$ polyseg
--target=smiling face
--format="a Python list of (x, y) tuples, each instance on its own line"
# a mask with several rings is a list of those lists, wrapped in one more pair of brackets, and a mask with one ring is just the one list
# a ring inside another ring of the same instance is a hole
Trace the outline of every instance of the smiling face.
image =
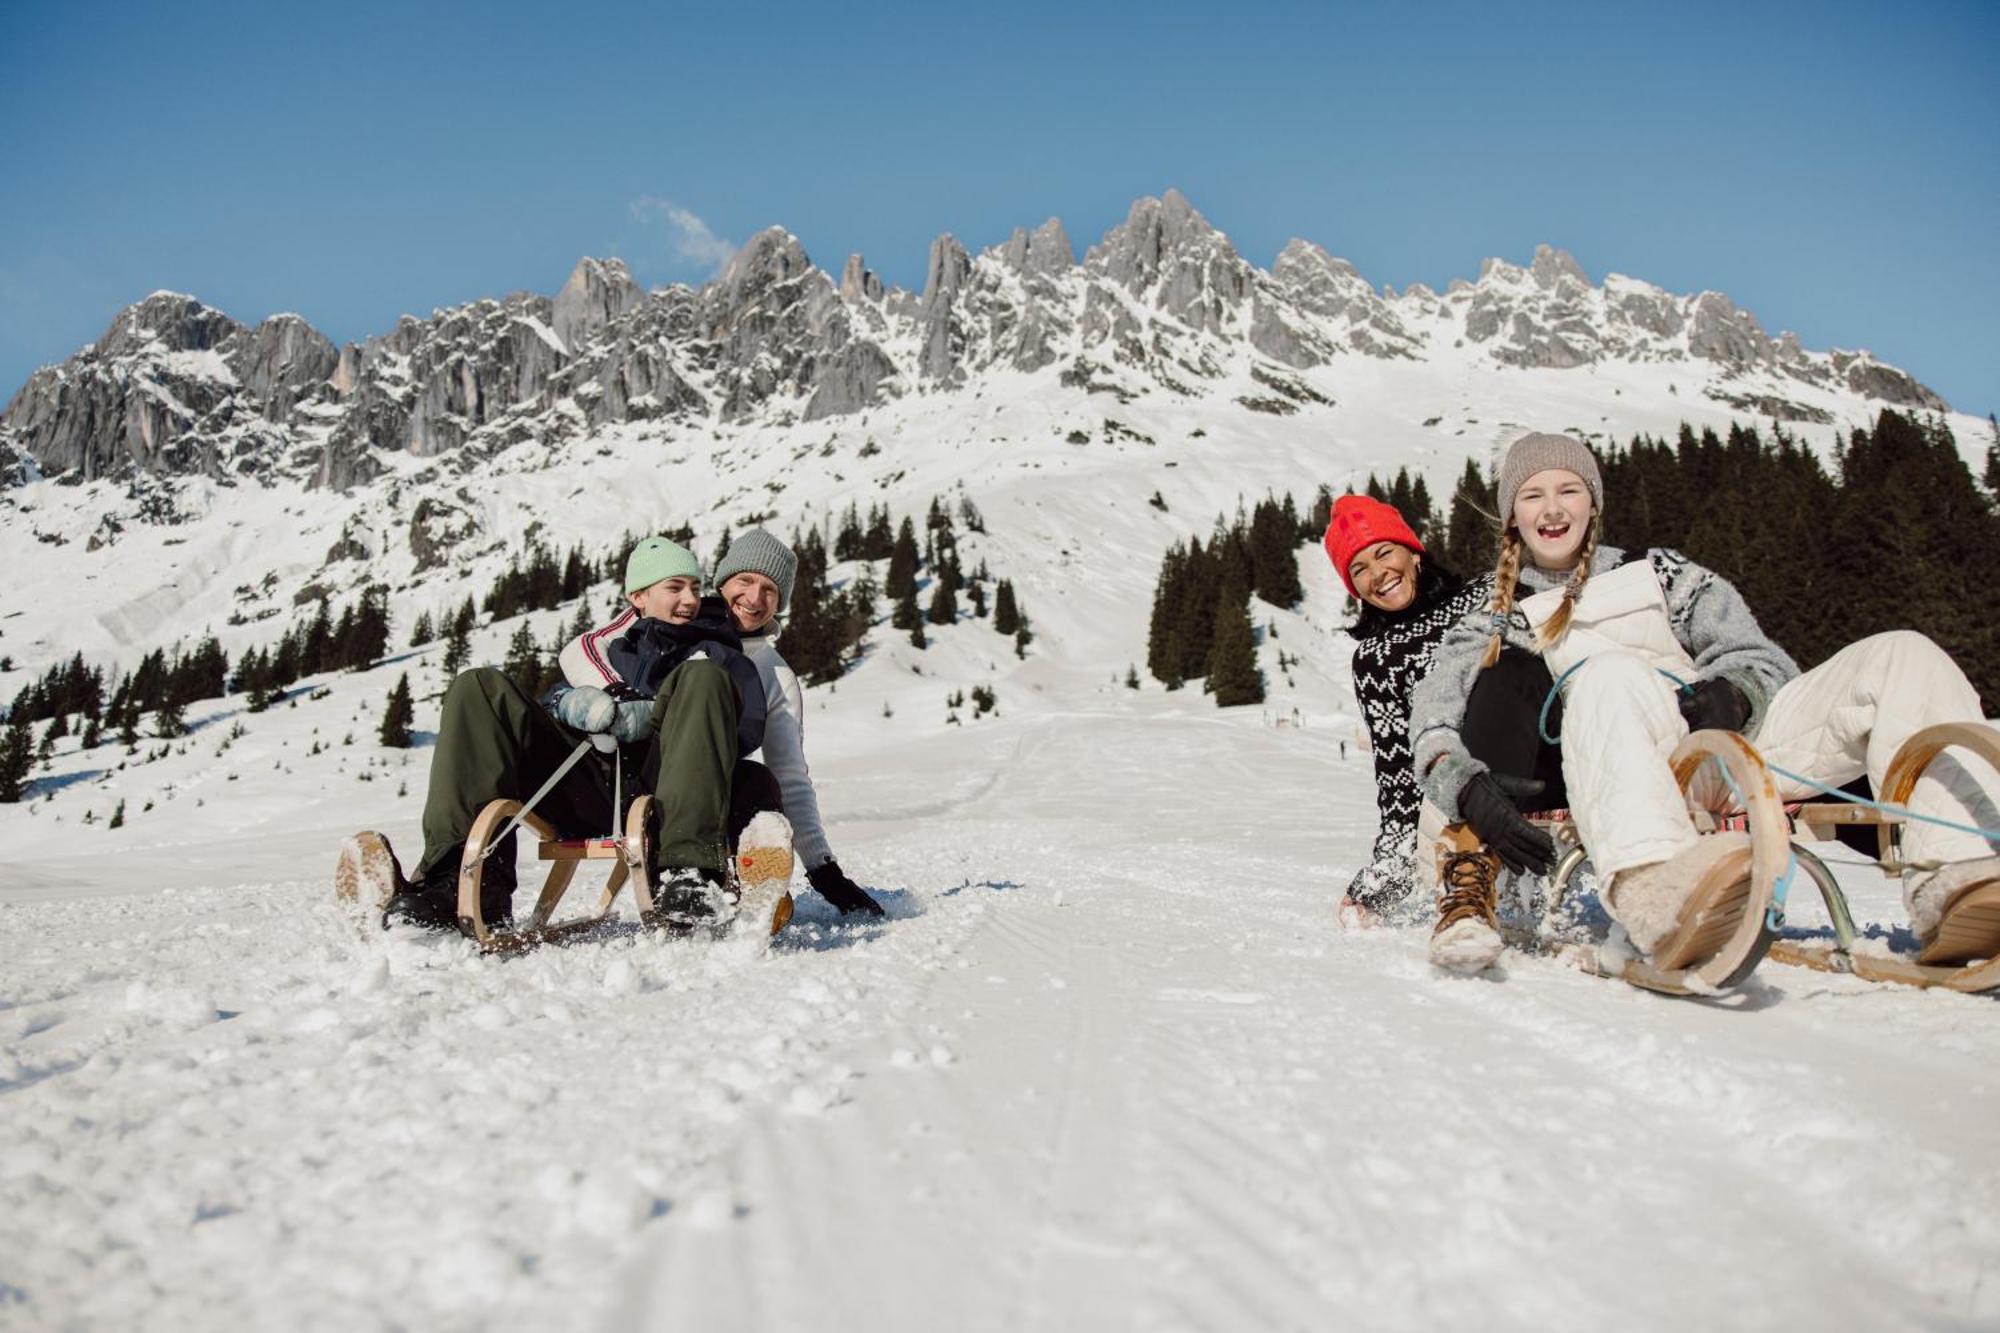
[(1367, 546), (1356, 554), (1349, 566), (1348, 573), (1357, 594), (1363, 602), (1385, 612), (1399, 612), (1410, 606), (1416, 597), (1419, 558), (1416, 552), (1395, 542), (1381, 541)]
[(1563, 469), (1549, 469), (1531, 475), (1516, 493), (1509, 523), (1520, 532), (1535, 565), (1551, 572), (1564, 572), (1575, 567), (1594, 512), (1589, 489), (1581, 476)]
[(755, 633), (769, 624), (775, 616), (780, 598), (778, 586), (767, 575), (745, 571), (733, 575), (722, 583), (718, 589), (740, 631), (744, 633)]
[(628, 595), (630, 601), (640, 615), (671, 623), (686, 623), (692, 619), (698, 607), (700, 595), (700, 583), (698, 579), (676, 576), (664, 579)]

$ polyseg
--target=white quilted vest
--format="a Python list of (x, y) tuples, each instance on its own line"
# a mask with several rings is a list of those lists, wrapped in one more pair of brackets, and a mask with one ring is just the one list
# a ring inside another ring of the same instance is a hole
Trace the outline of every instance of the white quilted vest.
[[(1590, 577), (1578, 599), (1566, 635), (1542, 654), (1553, 675), (1558, 677), (1580, 662), (1603, 652), (1617, 651), (1632, 653), (1686, 681), (1694, 678), (1694, 662), (1673, 634), (1663, 590), (1649, 560), (1640, 557), (1610, 572)], [(1554, 615), (1562, 602), (1562, 588), (1536, 593), (1518, 603), (1520, 610), (1537, 630)]]

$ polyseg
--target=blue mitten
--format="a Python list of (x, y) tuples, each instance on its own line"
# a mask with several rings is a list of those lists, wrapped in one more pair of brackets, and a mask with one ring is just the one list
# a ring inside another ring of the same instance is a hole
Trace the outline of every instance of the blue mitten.
[(610, 730), (618, 719), (619, 713), (618, 706), (606, 691), (592, 686), (572, 688), (561, 696), (556, 705), (557, 718), (565, 725), (580, 732), (595, 734)]
[(616, 704), (616, 721), (610, 731), (621, 744), (633, 744), (645, 740), (652, 732), (652, 721), (655, 705), (654, 700), (643, 699), (628, 701)]

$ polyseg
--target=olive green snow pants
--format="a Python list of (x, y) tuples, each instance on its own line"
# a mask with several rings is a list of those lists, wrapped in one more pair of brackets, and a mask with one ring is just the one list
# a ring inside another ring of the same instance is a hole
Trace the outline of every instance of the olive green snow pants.
[[(737, 758), (738, 689), (725, 668), (706, 660), (692, 660), (671, 671), (656, 696), (648, 739), (623, 748), (626, 799), (651, 791), (661, 807), (654, 858), (656, 866), (725, 870), (731, 844), (757, 809), (780, 809), (776, 782), (762, 765)], [(584, 735), (559, 723), (505, 674), (493, 668), (476, 668), (457, 675), (446, 691), (422, 823), (426, 848), (414, 877), (422, 883), (443, 882), (455, 875), (464, 842), (480, 810), (493, 798), (527, 799), (571, 754)], [(571, 837), (609, 832), (614, 821), (611, 761), (592, 750), (537, 805), (535, 811)], [(511, 868), (511, 856), (496, 857)]]

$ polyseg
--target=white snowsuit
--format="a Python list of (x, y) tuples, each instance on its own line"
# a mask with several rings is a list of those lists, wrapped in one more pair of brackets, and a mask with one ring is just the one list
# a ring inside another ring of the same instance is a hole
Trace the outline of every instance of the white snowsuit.
[[(1689, 729), (1677, 705), (1675, 680), (1693, 682), (1701, 647), (1677, 632), (1655, 561), (1640, 559), (1592, 576), (1576, 602), (1568, 632), (1543, 654), (1553, 675), (1562, 682), (1562, 768), (1578, 832), (1599, 875), (1666, 860), (1697, 838), (1667, 760)], [(1747, 736), (1771, 765), (1834, 787), (1866, 774), (1879, 793), (1893, 754), (1916, 731), (1933, 723), (1983, 720), (1976, 692), (1950, 657), (1921, 633), (1897, 631), (1866, 637), (1809, 672), (1789, 678), (1755, 712)], [(1952, 751), (1935, 763), (1918, 784), (1910, 808), (1962, 824), (2000, 828), (2000, 775), (1975, 758)], [(1984, 839), (1913, 820), (1903, 835), (1908, 859), (1959, 860), (1990, 854)], [(1550, 588), (1522, 599), (1516, 609), (1528, 628), (1544, 623), (1560, 606), (1561, 588)], [(1731, 802), (1724, 778), (1709, 765), (1689, 793), (1697, 804), (1720, 810)], [(1795, 801), (1820, 795), (1813, 787), (1779, 776), (1780, 794)], [(1489, 616), (1468, 617), (1482, 643), (1491, 630)]]

